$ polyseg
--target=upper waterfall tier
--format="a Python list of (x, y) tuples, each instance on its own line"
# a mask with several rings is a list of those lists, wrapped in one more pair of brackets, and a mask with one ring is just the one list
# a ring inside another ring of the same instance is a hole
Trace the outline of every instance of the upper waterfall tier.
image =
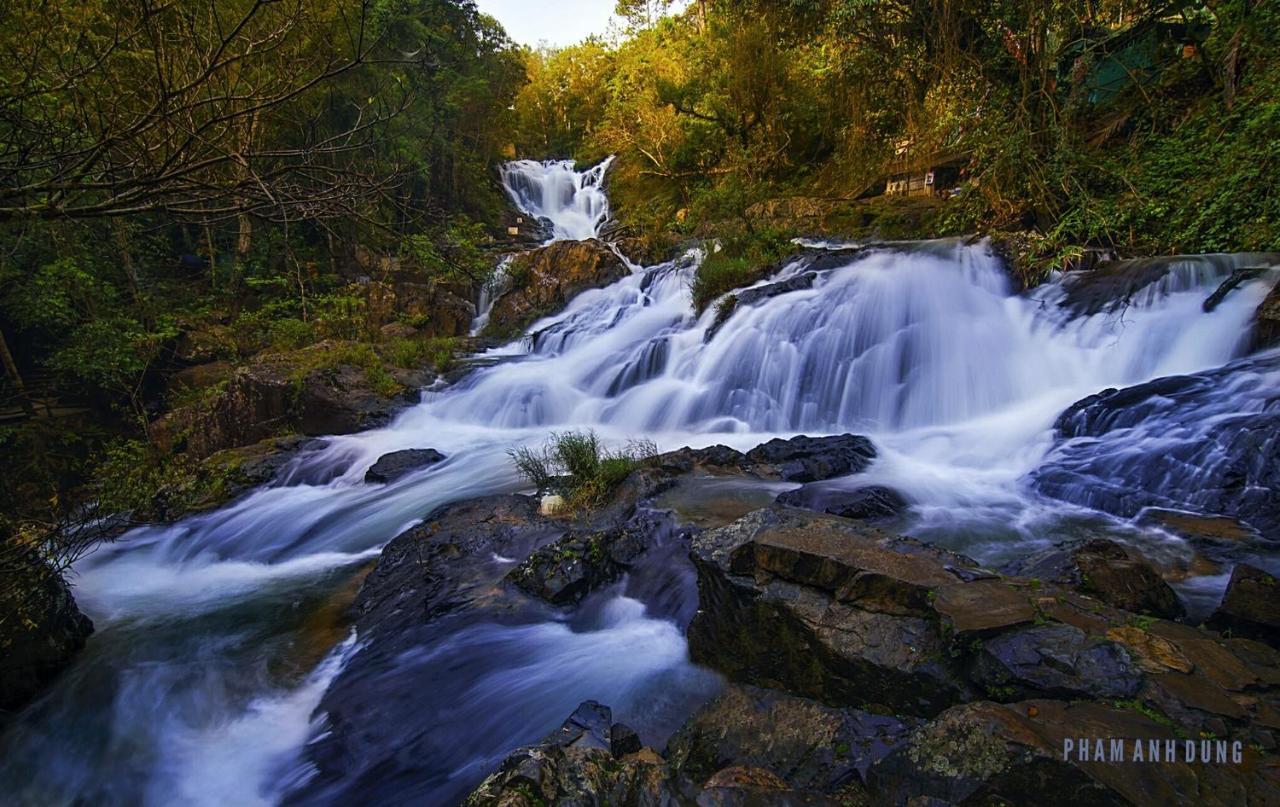
[(597, 237), (610, 216), (609, 204), (603, 188), (605, 175), (614, 157), (610, 157), (585, 171), (577, 171), (572, 160), (550, 161), (519, 160), (505, 164), (501, 170), (502, 183), (515, 206), (529, 215), (550, 222), (553, 240), (582, 240)]

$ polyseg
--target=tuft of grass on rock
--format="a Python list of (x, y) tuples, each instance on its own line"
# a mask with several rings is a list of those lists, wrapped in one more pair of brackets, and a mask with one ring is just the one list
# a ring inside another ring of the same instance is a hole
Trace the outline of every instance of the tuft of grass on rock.
[(616, 487), (634, 470), (650, 462), (657, 454), (656, 444), (647, 440), (632, 440), (619, 449), (607, 449), (593, 430), (553, 433), (543, 446), (536, 448), (525, 446), (507, 452), (518, 470), (539, 492), (555, 491), (563, 494), (571, 509), (589, 509), (603, 504)]

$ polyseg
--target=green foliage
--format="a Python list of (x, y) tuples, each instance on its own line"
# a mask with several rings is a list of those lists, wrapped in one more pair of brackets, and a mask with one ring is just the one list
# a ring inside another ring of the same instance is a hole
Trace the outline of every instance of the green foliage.
[(657, 454), (656, 444), (646, 440), (630, 440), (624, 447), (612, 450), (606, 448), (593, 430), (553, 433), (541, 449), (523, 446), (508, 452), (518, 471), (539, 491), (557, 490), (563, 493), (572, 509), (587, 509), (601, 505), (619, 484), (634, 470), (651, 461)]
[(494, 270), (492, 257), (483, 245), (490, 239), (483, 225), (459, 216), (425, 232), (409, 236), (402, 245), (403, 254), (433, 278), (441, 282), (457, 282), (481, 284), (488, 280)]
[(789, 238), (773, 229), (759, 229), (729, 236), (720, 240), (710, 251), (698, 268), (692, 287), (693, 299), (696, 310), (701, 311), (714, 300), (723, 294), (761, 280), (774, 270), (781, 259), (795, 250)]
[(428, 367), (440, 372), (448, 371), (453, 365), (460, 346), (458, 339), (447, 337), (425, 338), (413, 336), (392, 339), (384, 348), (383, 352), (389, 362), (395, 366), (405, 369), (414, 369)]

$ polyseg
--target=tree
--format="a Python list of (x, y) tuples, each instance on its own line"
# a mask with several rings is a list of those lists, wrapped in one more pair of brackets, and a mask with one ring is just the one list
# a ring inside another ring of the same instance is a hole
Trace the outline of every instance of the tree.
[[(424, 53), (388, 54), (381, 50), (382, 33), (373, 26), (373, 0), (190, 0), (186, 2), (74, 0), (53, 4), (32, 0), (15, 0), (0, 19), (0, 65), (0, 221), (28, 218), (93, 218), (160, 212), (206, 220), (249, 214), (266, 218), (313, 218), (351, 213), (361, 199), (383, 188), (388, 180), (361, 171), (358, 153), (374, 142), (377, 129), (404, 105), (404, 93), (377, 86), (363, 99), (346, 99), (351, 106), (339, 126), (302, 103), (304, 96), (329, 81), (378, 61), (424, 59)], [(262, 137), (267, 129), (290, 132), (289, 141)]]

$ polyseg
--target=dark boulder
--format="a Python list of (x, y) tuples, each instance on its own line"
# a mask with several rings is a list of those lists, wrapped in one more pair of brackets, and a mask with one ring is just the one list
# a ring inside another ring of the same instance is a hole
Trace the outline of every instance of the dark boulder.
[(683, 796), (681, 785), (673, 778), (663, 760), (650, 749), (639, 749), (616, 758), (610, 750), (614, 740), (610, 726), (611, 709), (594, 702), (586, 702), (558, 729), (541, 742), (515, 751), (464, 800), (465, 807), (534, 807), (538, 805), (580, 805), (584, 806), (689, 804), (693, 800)]
[(859, 435), (845, 434), (831, 437), (816, 437), (800, 436), (788, 439), (776, 438), (760, 445), (748, 452), (745, 456), (749, 462), (770, 467), (784, 480), (799, 482), (812, 482), (860, 472), (867, 468), (876, 455), (875, 447), (868, 438)]
[(704, 342), (709, 342), (739, 308), (752, 306), (762, 301), (787, 293), (811, 288), (818, 274), (813, 271), (803, 271), (783, 280), (768, 284), (737, 290), (727, 297), (716, 309), (716, 317), (704, 335)]
[(643, 743), (637, 732), (626, 725), (621, 723), (615, 723), (609, 729), (608, 735), (610, 751), (615, 758), (622, 758), (629, 754), (636, 753), (642, 749)]
[(438, 463), (446, 459), (445, 455), (434, 449), (406, 449), (382, 455), (368, 470), (365, 475), (365, 481), (371, 483), (389, 483), (419, 469)]
[(510, 579), (525, 592), (555, 605), (575, 604), (597, 589), (618, 579), (643, 553), (648, 545), (647, 535), (639, 524), (589, 532), (574, 532), (538, 550), (511, 572)]
[(1280, 581), (1263, 570), (1244, 564), (1238, 564), (1233, 570), (1221, 604), (1208, 621), (1209, 627), (1222, 631), (1230, 631), (1232, 635), (1249, 637), (1280, 646)]
[(694, 536), (693, 556), (698, 575), (700, 608), (688, 630), (691, 657), (741, 682), (778, 688), (838, 705), (872, 705), (910, 714), (927, 714), (968, 698), (968, 688), (946, 661), (945, 644), (929, 605), (931, 590), (960, 580), (948, 567), (967, 563), (958, 556), (851, 521), (794, 509), (773, 508), (757, 511), (725, 527)]
[(1062, 283), (1065, 294), (1059, 304), (1074, 316), (1090, 315), (1121, 310), (1138, 294), (1164, 293), (1192, 288), (1204, 273), (1211, 272), (1225, 279), (1244, 266), (1269, 265), (1280, 261), (1280, 255), (1273, 253), (1178, 255), (1104, 261), (1091, 270), (1068, 273)]
[(612, 709), (595, 701), (584, 701), (561, 726), (544, 740), (544, 744), (560, 747), (607, 749), (611, 748)]
[(770, 771), (791, 787), (831, 794), (860, 790), (869, 768), (897, 745), (917, 721), (873, 714), (855, 709), (839, 709), (777, 691), (732, 684), (724, 692), (693, 715), (669, 741), (665, 755), (674, 771), (694, 782), (703, 783), (728, 766), (746, 766)]
[(1256, 351), (1280, 345), (1280, 284), (1277, 284), (1259, 306), (1255, 314), (1255, 320), (1251, 348)]
[(1155, 507), (1237, 518), (1266, 535), (1280, 531), (1280, 461), (1280, 353), (1265, 353), (1194, 375), (1165, 377), (1121, 390), (1109, 389), (1076, 402), (1061, 415), (1055, 424), (1059, 442), (1033, 476), (1034, 485), (1044, 494), (1130, 518), (1146, 508)]
[(867, 486), (852, 491), (834, 490), (811, 484), (779, 495), (776, 502), (789, 506), (808, 509), (848, 518), (869, 520), (890, 518), (901, 513), (909, 507), (909, 502), (896, 490), (883, 486)]
[(1038, 695), (1067, 698), (1128, 699), (1136, 694), (1141, 684), (1141, 674), (1121, 645), (1108, 640), (1088, 637), (1084, 631), (1069, 625), (1031, 625), (1001, 634), (983, 643), (973, 662), (971, 678), (992, 696), (1000, 700), (1017, 699)]
[(325, 735), (306, 747), (307, 760), (316, 773), (288, 797), (292, 803), (341, 802), (356, 800), (420, 800), (467, 785), (449, 780), (460, 760), (469, 758), (449, 726), (450, 712), (456, 705), (441, 699), (436, 683), (452, 681), (448, 674), (423, 666), (415, 673), (405, 674), (427, 648), (442, 648), (462, 626), (504, 619), (520, 621), (534, 618), (542, 609), (502, 583), (512, 564), (565, 534), (565, 524), (539, 516), (536, 497), (514, 495), (485, 497), (446, 505), (430, 513), (423, 522), (399, 535), (384, 548), (375, 568), (366, 577), (351, 608), (361, 645), (329, 685), (317, 709), (325, 716)]
[(1062, 543), (1014, 562), (1004, 569), (1007, 573), (1073, 588), (1094, 596), (1112, 606), (1123, 610), (1177, 620), (1185, 614), (1184, 609), (1176, 594), (1152, 566), (1134, 552), (1113, 541), (1105, 539), (1093, 539), (1088, 541)]
[(65, 580), (40, 559), (31, 558), (11, 563), (0, 586), (0, 613), (5, 615), (0, 621), (0, 716), (18, 709), (31, 700), (70, 663), (82, 648), (93, 629), (92, 621), (80, 611)]

